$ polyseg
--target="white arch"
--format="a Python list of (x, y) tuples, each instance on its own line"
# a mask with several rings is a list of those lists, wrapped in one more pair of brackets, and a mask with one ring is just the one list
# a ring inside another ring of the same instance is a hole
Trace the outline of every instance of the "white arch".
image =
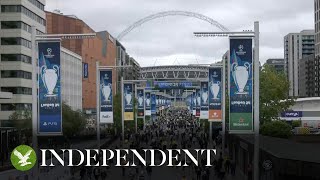
[(214, 26), (215, 26), (224, 32), (230, 31), (225, 27), (223, 25), (212, 19), (208, 17), (197, 13), (185, 11), (165, 11), (163, 12), (162, 12), (150, 15), (134, 23), (123, 31), (117, 36), (117, 40), (119, 40), (119, 41), (126, 35), (134, 29), (139, 26), (146, 22), (162, 17), (169, 16), (184, 16), (193, 17), (207, 22)]

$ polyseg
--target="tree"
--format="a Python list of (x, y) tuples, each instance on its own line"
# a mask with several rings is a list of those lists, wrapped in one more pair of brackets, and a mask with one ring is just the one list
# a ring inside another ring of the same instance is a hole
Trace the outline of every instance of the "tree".
[(113, 97), (113, 106), (114, 110), (113, 108), (114, 116), (114, 122), (113, 126), (115, 130), (115, 133), (119, 133), (121, 132), (122, 122), (121, 123), (122, 118), (121, 99), (121, 95), (122, 94), (118, 93)]
[(20, 130), (23, 129), (30, 129), (31, 131), (32, 125), (32, 111), (27, 109), (23, 110), (18, 110), (13, 113), (9, 116), (9, 120), (12, 122), (13, 122), (14, 127)]
[(283, 121), (275, 120), (276, 121), (266, 122), (261, 126), (261, 134), (267, 136), (282, 138), (289, 138), (292, 134), (291, 129), (292, 131), (292, 127), (287, 123)]
[(262, 70), (260, 74), (260, 122), (262, 123), (269, 122), (273, 120), (278, 119), (279, 114), (289, 109), (294, 103), (295, 99), (288, 96), (290, 85), (284, 73), (277, 72), (274, 68), (267, 65), (264, 65)]
[(62, 105), (62, 110), (63, 128), (63, 132), (64, 136), (68, 137), (72, 137), (77, 135), (81, 133), (84, 129), (86, 125), (86, 118), (84, 114), (80, 111), (76, 111), (72, 110), (70, 106), (64, 103)]

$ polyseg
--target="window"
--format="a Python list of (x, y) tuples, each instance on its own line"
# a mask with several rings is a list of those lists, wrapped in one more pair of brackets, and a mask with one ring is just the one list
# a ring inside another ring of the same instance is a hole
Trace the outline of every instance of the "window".
[(1, 57), (1, 61), (20, 61), (22, 62), (31, 64), (32, 60), (31, 61), (31, 57), (25, 55), (19, 54), (2, 54)]
[(8, 111), (23, 110), (31, 110), (32, 108), (32, 104), (26, 104), (18, 103), (16, 104), (1, 104), (1, 111)]
[(19, 5), (2, 5), (1, 7), (1, 11), (2, 13), (17, 12), (21, 12), (32, 19), (45, 26), (46, 24), (46, 23), (45, 19), (42, 18), (28, 9), (23, 6)]
[(1, 24), (1, 29), (22, 29), (30, 33), (31, 33), (31, 26), (23, 22), (19, 21), (2, 21)]
[(22, 45), (26, 47), (31, 49), (31, 41), (29, 41), (25, 39), (18, 37), (11, 37), (7, 38), (1, 38), (1, 45)]
[(3, 70), (5, 71), (1, 71), (1, 77), (4, 78), (16, 78), (31, 79), (32, 77), (32, 73), (30, 72), (28, 72), (20, 70)]
[(1, 90), (3, 92), (10, 92), (14, 94), (21, 94), (28, 95), (32, 95), (32, 88), (20, 87), (2, 87)]
[(36, 0), (28, 0), (28, 1), (37, 7), (42, 10), (44, 10), (44, 5), (38, 1)]

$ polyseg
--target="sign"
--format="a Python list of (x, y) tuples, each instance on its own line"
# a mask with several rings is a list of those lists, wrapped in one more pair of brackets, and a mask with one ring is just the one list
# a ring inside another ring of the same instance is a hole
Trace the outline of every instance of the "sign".
[(209, 117), (208, 111), (209, 107), (208, 100), (209, 96), (208, 87), (208, 82), (201, 82), (201, 100), (200, 115), (200, 119), (208, 119)]
[(83, 63), (83, 78), (88, 78), (88, 70), (89, 66), (88, 68), (88, 63)]
[(193, 87), (193, 83), (191, 82), (186, 81), (180, 82), (167, 82), (159, 81), (155, 81), (154, 84), (154, 86), (160, 89), (178, 89), (191, 88)]
[(151, 116), (151, 93), (149, 92), (145, 92), (145, 115), (147, 116)]
[(202, 90), (198, 89), (196, 91), (196, 104), (197, 102), (196, 107), (196, 117), (200, 117), (200, 113), (201, 109), (200, 111), (201, 101), (201, 96), (200, 98), (201, 94), (200, 96), (201, 91)]
[(61, 47), (60, 42), (39, 42), (38, 44), (39, 52), (38, 56), (39, 60), (39, 68), (40, 72), (38, 73), (39, 93), (38, 101), (39, 105), (38, 131), (38, 135), (62, 135), (62, 118), (61, 85), (61, 64), (60, 59)]
[(153, 93), (151, 93), (151, 115), (156, 115), (157, 110), (156, 109), (156, 95)]
[(113, 100), (112, 81), (112, 70), (110, 69), (108, 70), (100, 70), (100, 89), (99, 93), (100, 103), (100, 123), (113, 123)]
[(159, 95), (156, 95), (156, 110), (157, 114), (159, 111), (160, 101), (159, 103), (160, 99)]
[(287, 112), (283, 112), (281, 113), (281, 117), (298, 118), (300, 118), (304, 115), (302, 115), (302, 111), (289, 111)]
[(134, 120), (133, 105), (133, 84), (131, 83), (125, 83), (123, 87), (124, 89), (123, 88), (124, 109), (124, 119), (125, 121), (129, 121)]
[(144, 100), (145, 98), (144, 89), (137, 89), (137, 94), (138, 98), (137, 96), (138, 101), (136, 102), (138, 102), (138, 106), (137, 115), (139, 117), (144, 117), (145, 113), (145, 102), (144, 104), (145, 100)]
[(209, 121), (216, 122), (221, 122), (222, 120), (222, 104), (221, 106), (222, 100), (222, 68), (220, 67), (210, 67), (209, 70)]
[(230, 118), (229, 129), (231, 133), (235, 133), (239, 132), (244, 133), (249, 133), (253, 132), (253, 71), (253, 67), (252, 65), (253, 61), (252, 38), (240, 38), (234, 39), (230, 38), (230, 52), (229, 73), (229, 90), (230, 104)]

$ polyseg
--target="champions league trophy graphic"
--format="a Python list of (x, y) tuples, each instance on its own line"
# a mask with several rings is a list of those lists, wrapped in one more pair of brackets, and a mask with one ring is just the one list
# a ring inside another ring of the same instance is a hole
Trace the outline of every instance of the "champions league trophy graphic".
[(201, 100), (200, 95), (201, 94), (197, 95), (197, 102), (199, 106), (201, 104)]
[(220, 91), (220, 83), (222, 82), (218, 81), (215, 83), (214, 84), (213, 79), (211, 83), (210, 81), (210, 92), (212, 93), (213, 97), (213, 99), (218, 99), (218, 95)]
[(53, 92), (56, 86), (59, 74), (59, 67), (56, 65), (54, 65), (52, 69), (47, 69), (47, 66), (45, 65), (43, 65), (40, 70), (42, 80), (45, 87), (47, 91), (47, 94), (45, 94), (45, 97), (54, 97), (58, 95), (56, 94), (53, 93)]
[(138, 100), (139, 106), (142, 106), (143, 104), (142, 105), (143, 101), (143, 97), (141, 96), (139, 96)]
[[(100, 89), (101, 87), (102, 94), (106, 102), (111, 101), (109, 100), (111, 93), (111, 85), (112, 87), (111, 83), (108, 83), (108, 85), (105, 85), (104, 80), (102, 80), (102, 84), (100, 84)], [(108, 79), (107, 75), (105, 78), (106, 79)]]
[(203, 104), (207, 104), (208, 98), (208, 91), (202, 93), (202, 98)]
[(231, 67), (232, 73), (233, 78), (238, 90), (239, 91), (235, 94), (248, 94), (248, 92), (245, 92), (244, 89), (246, 85), (249, 78), (249, 73), (251, 70), (251, 68), (250, 63), (246, 62), (243, 66), (239, 66), (237, 62), (234, 62)]
[(193, 97), (193, 102), (195, 107), (197, 104), (197, 102), (196, 97)]
[(159, 99), (156, 99), (156, 105), (160, 104), (159, 103)]
[(150, 97), (148, 97), (147, 96), (146, 101), (147, 106), (150, 106)]
[(126, 93), (125, 98), (127, 105), (131, 105), (132, 95), (132, 94), (133, 93), (129, 92), (129, 88), (128, 86)]

